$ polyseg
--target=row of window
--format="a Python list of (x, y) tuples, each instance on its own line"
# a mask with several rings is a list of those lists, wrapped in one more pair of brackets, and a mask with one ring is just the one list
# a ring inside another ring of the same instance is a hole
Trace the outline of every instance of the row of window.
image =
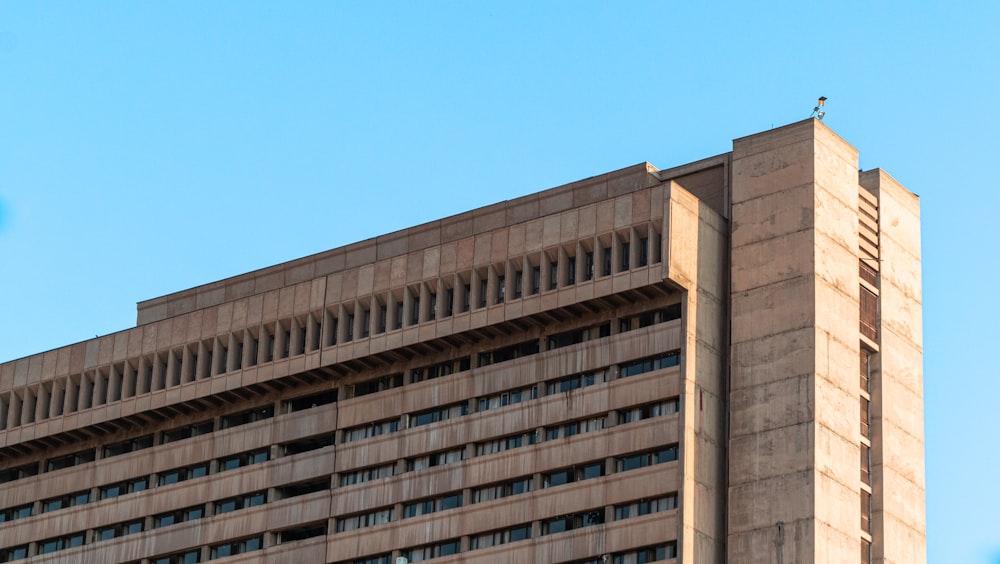
[[(605, 368), (551, 380), (544, 383), (546, 395), (568, 392), (608, 381), (609, 368)], [(538, 386), (529, 386), (478, 398), (475, 402), (477, 412), (511, 405), (538, 398)], [(679, 351), (672, 351), (665, 354), (623, 363), (618, 366), (621, 378), (679, 365)], [(399, 417), (362, 424), (344, 429), (342, 433), (342, 441), (346, 443), (403, 430)], [(410, 428), (470, 414), (468, 401), (459, 403), (411, 414), (408, 418)]]
[[(106, 445), (98, 449), (89, 449), (44, 460), (41, 466), (45, 472), (55, 471), (95, 461), (99, 450), (103, 459), (138, 451), (152, 447), (156, 442), (154, 433)], [(226, 429), (270, 418), (275, 415), (274, 405), (270, 404), (222, 416), (219, 419), (219, 429)], [(160, 445), (211, 433), (215, 430), (215, 420), (207, 420), (160, 432), (158, 441)], [(337, 397), (337, 390), (327, 390), (317, 393), (284, 401), (285, 412), (290, 413), (335, 402)], [(37, 475), (39, 471), (39, 464), (34, 462), (16, 467), (0, 470), (0, 484)], [(0, 520), (4, 519), (0, 512)]]
[[(606, 476), (607, 463), (602, 459), (541, 473), (541, 485), (543, 489)], [(527, 476), (472, 489), (468, 503), (477, 504), (535, 491), (535, 483), (532, 477)], [(673, 444), (658, 449), (628, 454), (615, 458), (613, 472), (618, 473), (677, 460), (679, 445)], [(410, 501), (403, 505), (401, 518), (404, 519), (460, 507), (467, 503), (461, 491), (440, 494), (436, 497)], [(400, 518), (393, 507), (384, 507), (338, 518), (335, 530), (341, 532), (365, 528), (390, 522)], [(651, 500), (640, 500), (615, 507), (615, 520), (676, 508), (677, 494), (673, 493), (664, 497)]]
[[(151, 481), (149, 476), (142, 476), (101, 486), (97, 490), (97, 500), (108, 499), (131, 493), (143, 491), (150, 487)], [(156, 475), (156, 485), (164, 486), (208, 475), (210, 470), (210, 462), (206, 461), (198, 464), (167, 470)], [(217, 467), (219, 472), (267, 461), (269, 457), (269, 449), (265, 448), (224, 457), (217, 460)], [(44, 500), (40, 505), (42, 513), (93, 502), (91, 490), (87, 490)], [(20, 518), (31, 517), (33, 509), (33, 504), (26, 505), (0, 511), (0, 522)]]
[[(545, 536), (605, 523), (605, 509), (601, 507), (570, 514), (549, 518), (539, 522), (540, 535)], [(471, 535), (469, 541), (469, 550), (478, 550), (525, 540), (532, 539), (532, 523), (524, 523), (512, 527)], [(639, 500), (614, 507), (615, 521), (657, 512), (677, 509), (677, 498), (676, 493), (650, 500)], [(461, 539), (449, 539), (431, 544), (402, 550), (401, 554), (410, 562), (417, 562), (461, 553)], [(658, 547), (647, 548), (618, 553), (613, 556), (612, 562), (636, 564), (676, 557), (676, 543), (671, 543)], [(384, 562), (384, 556), (375, 556), (352, 561), (356, 563)]]
[[(312, 342), (311, 350), (319, 350), (322, 339), (323, 323), (311, 314), (306, 321), (276, 322), (273, 333), (266, 328), (245, 330), (243, 336), (231, 335), (226, 343), (218, 338), (181, 349), (139, 358), (136, 364), (125, 362), (55, 382), (53, 386), (24, 389), (20, 395), (16, 393), (0, 396), (0, 429), (19, 425), (34, 422), (35, 418), (45, 419), (162, 389), (275, 360), (276, 347), (280, 358), (306, 353), (307, 342)], [(618, 320), (619, 332), (680, 318), (680, 304)], [(576, 330), (548, 338), (548, 350), (612, 334), (610, 322), (591, 328)], [(469, 358), (412, 370), (411, 383), (469, 369)], [(337, 343), (337, 317), (327, 312), (327, 323), (333, 326), (326, 347)], [(479, 358), (479, 367), (504, 360), (488, 354)], [(366, 310), (363, 326), (370, 327), (370, 312)], [(354, 314), (348, 313), (348, 327), (355, 327)], [(353, 340), (353, 329), (341, 337), (346, 340)], [(260, 342), (265, 342), (264, 358), (260, 359)], [(538, 353), (537, 345), (533, 352), (519, 351), (521, 355)], [(437, 298), (431, 293), (432, 302)]]
[[(218, 500), (207, 505), (202, 504), (155, 515), (152, 518), (152, 528), (156, 529), (203, 518), (207, 515), (206, 510), (211, 507), (211, 515), (218, 515), (261, 505), (267, 502), (266, 492), (260, 491)], [(95, 529), (92, 542), (99, 542), (145, 531), (145, 519), (136, 519)], [(45, 554), (84, 545), (87, 538), (85, 531), (74, 533), (40, 541), (37, 546), (37, 554)], [(329, 478), (321, 480), (290, 485), (278, 489), (279, 498), (283, 499), (329, 489)], [(246, 543), (247, 539), (212, 547), (213, 558), (237, 554), (240, 546), (254, 547), (252, 542)], [(284, 531), (281, 538), (285, 541), (298, 540), (309, 536), (311, 529)], [(14, 557), (22, 551), (11, 552), (4, 559), (4, 553), (0, 553), (0, 562), (27, 557), (27, 545), (24, 545), (23, 556)], [(326, 535), (325, 524), (321, 534)], [(172, 558), (175, 555), (162, 558)]]
[[(679, 407), (679, 398), (675, 397), (662, 401), (624, 409), (617, 411), (618, 424), (625, 424), (642, 420), (651, 417), (676, 413)], [(544, 428), (545, 441), (571, 437), (578, 434), (606, 428), (606, 416), (602, 416), (563, 423)], [(475, 456), (483, 456), (537, 443), (537, 431), (527, 432), (475, 443)], [(450, 450), (427, 454), (405, 460), (405, 471), (412, 471), (465, 460), (467, 451), (463, 446)], [(393, 462), (378, 466), (360, 469), (340, 474), (339, 485), (346, 486), (397, 475), (397, 464)], [(351, 431), (351, 436), (357, 437), (364, 428), (383, 429), (387, 426), (393, 430), (397, 429), (397, 419), (373, 424), (369, 427), (362, 426)]]

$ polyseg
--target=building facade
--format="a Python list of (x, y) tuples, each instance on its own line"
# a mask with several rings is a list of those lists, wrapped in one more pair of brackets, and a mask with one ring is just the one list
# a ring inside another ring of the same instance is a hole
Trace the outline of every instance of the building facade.
[(735, 140), (731, 152), (662, 171), (646, 163), (138, 304), (137, 327), (0, 365), (0, 562), (262, 562), (339, 563), (453, 562), (916, 563), (925, 561), (920, 241), (918, 199), (881, 170), (859, 171), (857, 150), (813, 119)]

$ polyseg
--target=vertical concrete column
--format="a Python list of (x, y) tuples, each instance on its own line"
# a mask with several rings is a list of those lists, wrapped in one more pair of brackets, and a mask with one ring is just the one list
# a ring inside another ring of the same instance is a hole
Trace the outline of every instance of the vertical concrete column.
[(21, 411), (21, 419), (20, 424), (25, 425), (33, 422), (35, 414), (35, 392), (30, 388), (24, 389), (23, 405)]
[(403, 289), (403, 314), (402, 325), (405, 327), (412, 325), (413, 313), (415, 305), (414, 301), (415, 295), (414, 297), (408, 287)]
[(879, 211), (880, 299), (881, 303), (879, 326), (880, 352), (875, 357), (871, 383), (872, 409), (872, 446), (871, 450), (873, 561), (926, 563), (926, 518), (925, 493), (922, 348), (922, 291), (919, 199), (884, 172), (877, 169), (860, 174), (860, 185), (878, 197)]
[(844, 415), (857, 412), (858, 307), (858, 208), (857, 152), (820, 122), (812, 119), (734, 141), (732, 179), (730, 295), (732, 314), (728, 561), (750, 563), (843, 561), (844, 555), (860, 554), (857, 418)]
[(325, 308), (323, 316), (322, 331), (322, 346), (327, 347), (331, 346), (336, 343), (335, 322), (335, 318), (329, 308)]
[(110, 368), (110, 375), (108, 397), (108, 401), (115, 401), (122, 398), (122, 391), (124, 375), (123, 370), (119, 369), (119, 365), (112, 365)]
[(49, 407), (51, 394), (50, 390), (43, 385), (38, 386), (38, 396), (36, 400), (36, 409), (35, 420), (38, 421), (47, 419), (49, 414)]

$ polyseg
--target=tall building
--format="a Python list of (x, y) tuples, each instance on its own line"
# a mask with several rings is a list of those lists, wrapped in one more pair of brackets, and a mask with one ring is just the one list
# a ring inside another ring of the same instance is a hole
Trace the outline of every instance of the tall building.
[(857, 151), (820, 122), (811, 119), (736, 140), (728, 153), (665, 170), (642, 164), (141, 303), (136, 327), (0, 365), (0, 561), (171, 563), (205, 562), (388, 563), (421, 561), (483, 563), (639, 563), (923, 563), (925, 558), (919, 200), (883, 171), (859, 171)]

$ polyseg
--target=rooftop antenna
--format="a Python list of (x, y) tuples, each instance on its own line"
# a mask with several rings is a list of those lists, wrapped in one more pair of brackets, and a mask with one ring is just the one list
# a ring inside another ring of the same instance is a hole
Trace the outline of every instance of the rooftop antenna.
[(824, 95), (818, 98), (817, 104), (814, 108), (812, 114), (810, 114), (810, 118), (814, 116), (821, 121), (824, 118), (825, 114), (824, 106), (827, 99)]

